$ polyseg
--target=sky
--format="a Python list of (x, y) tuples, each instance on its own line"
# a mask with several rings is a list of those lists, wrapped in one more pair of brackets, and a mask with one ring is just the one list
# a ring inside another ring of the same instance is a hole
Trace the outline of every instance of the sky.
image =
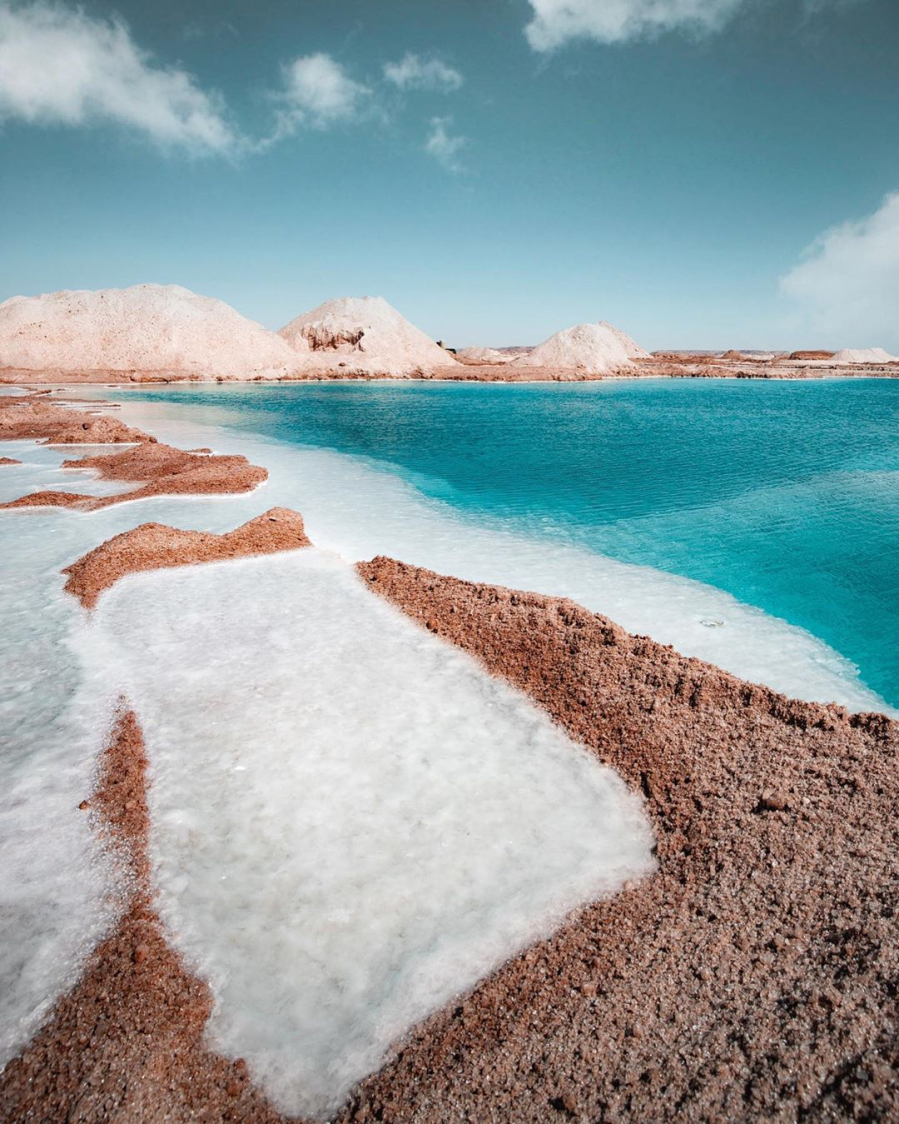
[(425, 332), (454, 346), (531, 344), (577, 322), (608, 320), (649, 348), (883, 347), (899, 354), (899, 0), (328, 0), (173, 0), (65, 3), (0, 1), (0, 298), (62, 289), (123, 287), (143, 282), (172, 283), (218, 298), (272, 329), (335, 295), (382, 295)]

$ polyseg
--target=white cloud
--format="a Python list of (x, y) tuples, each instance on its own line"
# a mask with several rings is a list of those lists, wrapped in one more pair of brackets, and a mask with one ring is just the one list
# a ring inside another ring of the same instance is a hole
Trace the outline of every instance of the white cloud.
[(744, 0), (530, 0), (535, 18), (526, 26), (526, 35), (531, 46), (538, 51), (550, 51), (573, 39), (586, 38), (605, 43), (616, 43), (649, 36), (678, 28), (686, 28), (700, 33), (718, 30), (742, 4)]
[(424, 58), (408, 51), (399, 63), (387, 63), (383, 68), (385, 79), (402, 90), (411, 89), (419, 89), (449, 92), (458, 90), (465, 80), (460, 72), (435, 58)]
[[(601, 43), (612, 44), (654, 36), (676, 30), (681, 30), (700, 35), (717, 32), (742, 8), (750, 6), (753, 0), (529, 0), (534, 16), (524, 31), (531, 46), (538, 51), (552, 51), (575, 39), (591, 39)], [(802, 6), (808, 16), (825, 7), (846, 6), (858, 0), (803, 0)]]
[(899, 351), (899, 192), (888, 194), (878, 210), (868, 217), (831, 228), (818, 237), (806, 251), (803, 260), (780, 280), (781, 292), (796, 301), (809, 327), (835, 346), (865, 347), (880, 346), (892, 351)]
[(301, 57), (283, 68), (284, 88), (277, 98), (282, 104), (279, 125), (279, 135), (287, 135), (304, 123), (321, 130), (339, 123), (349, 122), (358, 117), (363, 105), (372, 93), (370, 89), (350, 78), (344, 67), (327, 54), (318, 53)]
[(467, 145), (468, 141), (466, 137), (459, 135), (453, 135), (449, 130), (452, 124), (452, 117), (432, 117), (430, 124), (430, 130), (424, 147), (426, 152), (431, 155), (449, 171), (454, 172), (462, 172), (462, 166), (457, 158), (460, 151)]
[(204, 91), (187, 71), (158, 65), (149, 54), (135, 44), (126, 25), (117, 18), (107, 21), (51, 3), (38, 2), (22, 5), (0, 3), (0, 119), (15, 119), (38, 124), (67, 124), (75, 127), (110, 121), (137, 130), (163, 146), (177, 146), (195, 153), (226, 153), (237, 147), (240, 139), (225, 120), (222, 100), (214, 93)]

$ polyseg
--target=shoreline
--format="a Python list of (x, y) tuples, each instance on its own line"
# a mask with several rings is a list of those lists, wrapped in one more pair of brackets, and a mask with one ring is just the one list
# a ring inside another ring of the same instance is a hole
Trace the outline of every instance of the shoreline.
[[(660, 872), (608, 901), (586, 906), (551, 936), (510, 961), (401, 1040), (383, 1067), (360, 1084), (336, 1119), (344, 1121), (461, 1119), (480, 1113), (519, 1121), (627, 1115), (671, 1119), (686, 1106), (700, 1116), (774, 1113), (785, 1101), (816, 1117), (838, 1109), (888, 1113), (899, 1109), (895, 1032), (899, 1010), (888, 985), (899, 967), (892, 923), (898, 869), (890, 813), (899, 793), (899, 727), (888, 717), (792, 700), (624, 629), (568, 600), (466, 581), (380, 557), (356, 566), (366, 584), (424, 627), (473, 655), (489, 673), (510, 682), (643, 795), (656, 830)], [(25, 1051), (46, 1082), (30, 1112), (70, 1111), (88, 1095), (90, 1072), (66, 1090), (64, 1076), (88, 1067), (97, 1044), (109, 1070), (101, 1088), (118, 1108), (167, 1106), (177, 1115), (194, 1102), (189, 1083), (201, 1076), (207, 1104), (226, 1104), (233, 1119), (268, 1120), (271, 1110), (247, 1087), (245, 1073), (214, 1055), (197, 1059), (186, 1083), (166, 1072), (170, 1042), (156, 1041), (150, 1022), (139, 1029), (156, 1060), (130, 1071), (114, 1039), (121, 1025), (104, 1014), (104, 1004), (128, 996), (98, 988), (95, 996), (106, 1040), (85, 1043), (44, 1027)], [(70, 566), (85, 604), (125, 572), (137, 569), (241, 556), (247, 543), (217, 535), (145, 524), (105, 542)], [(140, 796), (131, 793), (138, 732), (130, 727), (132, 753), (108, 753), (100, 791), (118, 783), (126, 812), (141, 812)], [(0, 1076), (0, 1103), (23, 1108), (38, 1091), (15, 1060)], [(144, 964), (133, 941), (105, 954)], [(56, 1008), (76, 1011), (84, 979)], [(301, 543), (292, 529), (287, 550), (308, 543), (298, 514)], [(192, 998), (197, 1042), (206, 1019)]]
[[(121, 394), (122, 417), (177, 447), (214, 446), (216, 453), (245, 460), (244, 453), (271, 471), (265, 485), (269, 505), (301, 510), (316, 544), (356, 562), (383, 553), (450, 575), (571, 598), (615, 620), (631, 632), (647, 635), (753, 682), (761, 682), (792, 697), (840, 703), (854, 710), (880, 710), (895, 715), (895, 709), (861, 678), (856, 664), (809, 629), (709, 584), (645, 564), (630, 563), (580, 547), (576, 541), (533, 534), (525, 527), (484, 521), (421, 489), (401, 469), (355, 453), (298, 445), (280, 437), (230, 428), (226, 420), (195, 420), (191, 410), (168, 404), (151, 392), (133, 397)], [(231, 530), (238, 521), (253, 518), (260, 510), (247, 492), (245, 501), (225, 500), (211, 522), (215, 530)], [(135, 494), (119, 491), (116, 505), (100, 500), (97, 506), (126, 508)], [(215, 404), (218, 392), (197, 390), (198, 402)], [(239, 517), (229, 522), (221, 517), (232, 503)], [(721, 619), (728, 627), (715, 630), (706, 624)], [(203, 526), (192, 521), (185, 504), (186, 528)]]
[(336, 381), (359, 382), (446, 382), (523, 384), (664, 378), (725, 378), (787, 381), (835, 378), (899, 378), (899, 361), (884, 363), (833, 363), (828, 360), (790, 360), (785, 357), (771, 360), (685, 355), (681, 357), (654, 357), (632, 360), (633, 368), (597, 373), (575, 368), (517, 367), (513, 364), (487, 364), (460, 360), (454, 365), (398, 376), (336, 368), (303, 374), (286, 373), (276, 377), (249, 375), (245, 377), (214, 375), (207, 372), (175, 371), (104, 370), (76, 371), (57, 369), (33, 370), (0, 367), (0, 385), (45, 387), (49, 383), (72, 387), (102, 384), (113, 390), (132, 386), (187, 384), (247, 384), (278, 385), (327, 383)]

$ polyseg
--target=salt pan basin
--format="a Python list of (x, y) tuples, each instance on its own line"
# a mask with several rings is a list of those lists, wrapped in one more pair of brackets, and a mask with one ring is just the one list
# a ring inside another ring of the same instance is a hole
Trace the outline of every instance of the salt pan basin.
[(214, 993), (209, 1043), (228, 1058), (242, 1057), (279, 1110), (322, 1117), (337, 1108), (357, 1081), (383, 1063), (390, 1046), (414, 1025), (527, 945), (551, 932), (575, 906), (609, 895), (652, 869), (652, 834), (638, 797), (511, 687), (492, 678), (472, 659), (409, 620), (370, 591), (350, 566), (323, 551), (307, 551), (128, 576), (103, 596), (84, 640), (89, 660), (101, 660), (135, 708), (146, 738), (150, 765), (151, 852), (160, 913), (173, 944)]

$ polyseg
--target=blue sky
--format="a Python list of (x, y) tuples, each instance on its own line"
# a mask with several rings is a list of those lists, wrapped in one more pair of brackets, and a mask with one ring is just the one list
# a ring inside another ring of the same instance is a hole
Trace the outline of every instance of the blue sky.
[(423, 329), (456, 345), (533, 343), (577, 321), (609, 319), (648, 347), (882, 346), (899, 353), (899, 72), (898, 0), (517, 0), (266, 2), (88, 2), (81, 7), (0, 1), (0, 298), (65, 288), (119, 287), (145, 281), (172, 282), (222, 299), (273, 329), (332, 295), (380, 293)]

